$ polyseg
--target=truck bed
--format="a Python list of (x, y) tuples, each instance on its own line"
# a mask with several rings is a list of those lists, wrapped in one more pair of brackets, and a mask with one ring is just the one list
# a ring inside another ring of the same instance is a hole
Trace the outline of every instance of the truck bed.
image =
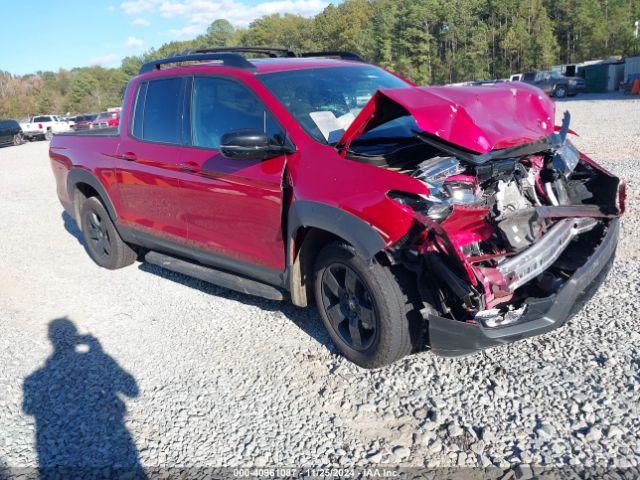
[(102, 129), (91, 129), (76, 131), (71, 131), (65, 132), (55, 133), (56, 136), (98, 136), (102, 137), (106, 136), (110, 137), (119, 135), (118, 128), (104, 128)]

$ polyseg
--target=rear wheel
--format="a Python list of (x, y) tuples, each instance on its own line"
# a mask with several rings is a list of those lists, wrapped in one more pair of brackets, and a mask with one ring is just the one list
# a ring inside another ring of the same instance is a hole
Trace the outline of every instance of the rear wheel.
[(132, 264), (137, 258), (136, 252), (122, 240), (102, 203), (95, 197), (90, 197), (83, 202), (80, 215), (81, 223), (81, 228), (87, 251), (96, 264), (107, 269), (117, 269)]
[(16, 146), (20, 145), (24, 143), (24, 140), (21, 134), (19, 133), (17, 134), (15, 134), (13, 138), (13, 145)]
[(351, 361), (364, 368), (375, 368), (389, 364), (410, 353), (412, 349), (410, 330), (410, 316), (415, 310), (407, 290), (415, 288), (408, 283), (401, 285), (389, 267), (383, 266), (375, 260), (368, 262), (363, 258), (349, 245), (337, 242), (327, 246), (319, 253), (315, 266), (315, 297), (324, 324), (330, 336), (340, 352)]
[(46, 141), (50, 141), (53, 135), (52, 131), (50, 130), (49, 130), (45, 133), (44, 138)]

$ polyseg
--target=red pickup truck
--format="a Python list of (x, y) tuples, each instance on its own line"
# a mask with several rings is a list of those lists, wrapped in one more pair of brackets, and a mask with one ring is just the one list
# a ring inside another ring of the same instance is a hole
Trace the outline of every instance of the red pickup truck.
[(589, 296), (612, 265), (625, 198), (625, 184), (581, 153), (570, 143), (569, 115), (560, 127), (554, 125), (554, 103), (535, 86), (508, 83), (487, 87), (419, 87), (389, 72), (339, 52), (301, 54), (268, 50), (268, 58), (248, 59), (236, 52), (209, 49), (149, 62), (127, 86), (119, 130), (55, 135), (51, 143), (50, 156), (60, 201), (82, 230), (88, 253), (98, 265), (114, 270), (140, 260), (250, 294), (282, 301), (287, 295), (297, 307), (316, 303), (331, 338), (345, 356), (362, 367), (379, 367), (426, 347), (440, 355), (461, 355), (546, 332), (563, 325), (583, 300)]

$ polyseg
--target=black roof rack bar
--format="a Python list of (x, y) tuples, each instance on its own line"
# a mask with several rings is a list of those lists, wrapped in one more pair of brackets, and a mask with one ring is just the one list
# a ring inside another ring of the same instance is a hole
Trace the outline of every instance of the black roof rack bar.
[(283, 57), (297, 57), (296, 53), (288, 49), (283, 48), (265, 47), (245, 47), (240, 46), (236, 47), (225, 47), (209, 48), (193, 50), (191, 53), (220, 53), (227, 52), (234, 53), (232, 52), (247, 53), (261, 53), (267, 55), (272, 58)]
[(162, 65), (184, 62), (193, 62), (218, 60), (222, 61), (224, 66), (246, 69), (255, 69), (254, 65), (242, 56), (234, 53), (191, 53), (178, 55), (161, 59), (149, 61), (141, 66), (140, 70), (140, 74), (149, 72), (160, 69)]
[(341, 59), (347, 60), (351, 60), (355, 61), (364, 62), (364, 59), (358, 55), (352, 52), (344, 51), (318, 51), (314, 52), (303, 52), (298, 54), (297, 56), (306, 58), (311, 57), (337, 57)]

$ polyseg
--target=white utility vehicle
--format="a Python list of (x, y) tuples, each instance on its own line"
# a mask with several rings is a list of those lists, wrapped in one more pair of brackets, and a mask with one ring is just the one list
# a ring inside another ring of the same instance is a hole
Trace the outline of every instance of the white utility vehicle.
[(55, 115), (42, 115), (30, 117), (29, 121), (20, 123), (24, 137), (30, 140), (41, 139), (50, 140), (54, 133), (67, 132), (71, 130), (71, 128), (68, 122), (61, 120), (61, 118)]

